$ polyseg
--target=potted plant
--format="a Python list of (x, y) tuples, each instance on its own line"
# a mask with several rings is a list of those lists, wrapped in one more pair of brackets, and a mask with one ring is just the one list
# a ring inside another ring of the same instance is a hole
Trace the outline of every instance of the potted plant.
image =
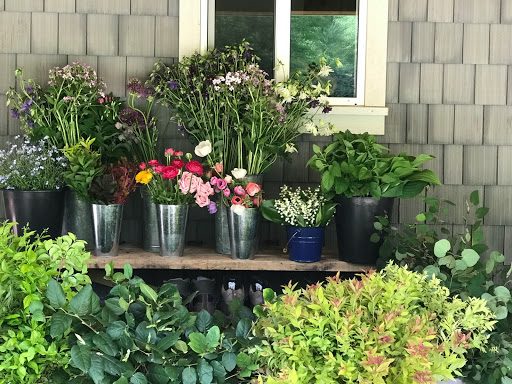
[(210, 179), (210, 183), (215, 186), (215, 190), (220, 194), (221, 198), (220, 203), (227, 207), (227, 214), (231, 257), (234, 259), (253, 259), (257, 250), (259, 241), (260, 207), (262, 199), (262, 188), (260, 184), (250, 181), (246, 177), (247, 170), (235, 168), (231, 173), (234, 176), (228, 175), (221, 179), (214, 177)]
[(142, 162), (139, 166), (140, 170), (135, 177), (137, 182), (147, 186), (152, 201), (156, 204), (160, 252), (161, 256), (182, 256), (185, 244), (186, 226), (187, 226), (189, 206), (194, 201), (199, 207), (206, 207), (210, 205), (210, 196), (214, 194), (214, 190), (208, 182), (203, 181), (204, 168), (198, 160), (192, 160), (192, 155), (169, 147), (165, 152), (165, 165), (156, 160), (150, 160), (147, 164)]
[(332, 218), (336, 209), (336, 203), (327, 201), (321, 192), (320, 187), (313, 189), (309, 188), (305, 189), (300, 188), (292, 189), (285, 185), (280, 190), (279, 198), (274, 200), (264, 200), (261, 209), (263, 217), (272, 222), (287, 226), (287, 248), (290, 254), (290, 260), (301, 262), (317, 262), (321, 259), (325, 228)]
[[(155, 99), (154, 94), (154, 90), (149, 84), (145, 84), (137, 79), (131, 79), (127, 85), (128, 93), (127, 106), (120, 113), (118, 127), (132, 138), (132, 154), (137, 164), (146, 163), (157, 158), (157, 149), (158, 135), (157, 120), (152, 114)], [(142, 244), (145, 251), (159, 253), (159, 240), (157, 222), (157, 213), (155, 204), (152, 200), (146, 187), (140, 189), (143, 204), (142, 215), (143, 224), (142, 227)]]
[(256, 335), (266, 338), (252, 352), (260, 356), (259, 363), (263, 368), (262, 381), (269, 384), (286, 383), (308, 384), (319, 383), (435, 383), (441, 380), (448, 380), (460, 375), (460, 370), (465, 364), (467, 350), (484, 348), (495, 321), (483, 298), (471, 298), (466, 300), (456, 297), (450, 298), (448, 290), (441, 285), (439, 280), (391, 264), (379, 272), (371, 272), (358, 278), (343, 280), (338, 276), (328, 278), (327, 282), (315, 284), (301, 290), (290, 284), (285, 287), (281, 296), (276, 296), (270, 289), (265, 290), (265, 304), (255, 309), (258, 319), (255, 325)]
[[(280, 82), (273, 81), (259, 66), (259, 59), (246, 41), (239, 44), (186, 57), (170, 67), (158, 62), (151, 75), (151, 81), (159, 101), (170, 107), (170, 111), (180, 130), (188, 134), (194, 144), (209, 142), (212, 149), (205, 159), (209, 167), (217, 170), (221, 179), (233, 168), (245, 169), (254, 182), (262, 184), (262, 174), (278, 159), (297, 151), (295, 141), (302, 133), (331, 134), (328, 123), (318, 127), (313, 121), (313, 117), (318, 111), (329, 112), (327, 96), (331, 85), (325, 78), (331, 69), (324, 63), (312, 64), (308, 71), (295, 73), (290, 78)], [(225, 227), (215, 229), (219, 234), (216, 249), (221, 253), (230, 253), (223, 247), (227, 242), (226, 211), (219, 205), (217, 224)]]
[(5, 210), (7, 218), (16, 223), (13, 227), (15, 234), (21, 234), (23, 227), (29, 224), (34, 231), (41, 233), (46, 230), (48, 235), (54, 238), (61, 235), (64, 205), (64, 195), (63, 190), (64, 184), (63, 173), (67, 165), (66, 160), (57, 149), (42, 140), (31, 142), (28, 138), (17, 136), (14, 143), (8, 143), (8, 149), (0, 151), (0, 187), (3, 191)]
[(95, 177), (89, 190), (90, 198), (92, 202), (93, 227), (94, 231), (94, 249), (93, 253), (97, 256), (116, 256), (119, 251), (119, 244), (123, 212), (123, 207), (131, 193), (135, 188), (135, 179), (136, 167), (125, 159), (121, 159), (117, 164), (110, 164), (104, 167), (99, 175)]
[(321, 173), (321, 188), (326, 197), (339, 203), (335, 217), (336, 221), (339, 255), (341, 259), (356, 263), (373, 264), (377, 261), (379, 244), (370, 241), (374, 228), (375, 216), (391, 215), (394, 199), (414, 197), (423, 191), (426, 186), (440, 184), (438, 177), (430, 170), (422, 168), (422, 164), (434, 157), (422, 154), (416, 157), (403, 154), (393, 155), (383, 146), (377, 143), (375, 137), (366, 133), (357, 135), (348, 131), (333, 135), (333, 142), (323, 148), (313, 145), (314, 154), (307, 165)]

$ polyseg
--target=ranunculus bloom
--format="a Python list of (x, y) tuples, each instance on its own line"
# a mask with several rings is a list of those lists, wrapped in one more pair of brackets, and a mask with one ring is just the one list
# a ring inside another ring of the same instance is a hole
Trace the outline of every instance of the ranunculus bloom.
[(175, 151), (174, 156), (179, 157), (183, 156), (184, 153), (181, 151)]
[(231, 175), (226, 175), (224, 178), (224, 179), (228, 185), (229, 184), (232, 183), (233, 179)]
[(230, 189), (228, 188), (227, 188), (222, 191), (225, 197), (229, 197), (231, 193)]
[(241, 186), (235, 186), (234, 191), (235, 194), (239, 196), (244, 196), (246, 193), (245, 189)]
[(183, 194), (191, 193), (195, 193), (203, 182), (202, 182), (201, 178), (198, 177), (189, 172), (183, 172), (183, 173), (179, 181), (179, 185), (180, 189)]
[(223, 170), (223, 163), (216, 163), (214, 166), (214, 170), (220, 175), (222, 174)]
[(245, 189), (248, 195), (252, 197), (253, 197), (258, 193), (261, 191), (261, 186), (258, 184), (253, 182), (249, 182), (246, 186)]
[(231, 203), (234, 205), (241, 205), (243, 202), (242, 198), (239, 196), (233, 196), (231, 200)]
[(246, 208), (242, 205), (232, 205), (230, 209), (237, 215), (242, 215), (245, 209)]
[(210, 200), (208, 196), (209, 195), (197, 194), (196, 193), (195, 200), (196, 204), (200, 207), (205, 207), (209, 205), (210, 204)]
[(173, 166), (166, 166), (162, 171), (162, 177), (165, 179), (172, 179), (176, 178), (179, 173), (179, 169)]
[(176, 167), (181, 169), (184, 165), (184, 161), (181, 159), (173, 159), (171, 163), (171, 165), (175, 166)]
[(227, 182), (223, 179), (219, 179), (221, 178), (217, 179), (216, 185), (219, 190), (224, 190), (227, 186)]
[(190, 160), (185, 166), (186, 169), (190, 172), (199, 176), (202, 176), (203, 174), (203, 167), (200, 162), (199, 162), (195, 160)]
[(135, 178), (137, 183), (143, 184), (146, 185), (152, 180), (153, 176), (153, 174), (148, 170), (143, 170), (138, 173), (137, 174)]
[(159, 164), (158, 160), (150, 160), (148, 163), (149, 165), (153, 167), (158, 165)]
[(147, 164), (144, 162), (143, 162), (139, 164), (139, 169), (141, 170), (145, 170), (147, 168)]
[(235, 179), (240, 179), (244, 178), (247, 174), (247, 172), (245, 169), (241, 168), (234, 168), (231, 172)]
[(212, 145), (210, 141), (208, 140), (204, 140), (206, 141), (202, 141), (195, 147), (194, 152), (198, 157), (205, 157), (211, 153), (212, 151)]
[(197, 189), (197, 193), (209, 196), (214, 194), (214, 190), (210, 184), (206, 182), (204, 184), (201, 179), (201, 183), (198, 185)]
[(165, 166), (161, 165), (157, 165), (153, 167), (154, 171), (159, 174), (161, 174), (165, 168)]
[(164, 154), (166, 157), (169, 156), (173, 156), (175, 154), (175, 150), (173, 148), (169, 148), (165, 150)]
[(209, 182), (210, 182), (211, 185), (216, 186), (217, 184), (218, 177), (214, 176), (212, 177), (211, 177)]

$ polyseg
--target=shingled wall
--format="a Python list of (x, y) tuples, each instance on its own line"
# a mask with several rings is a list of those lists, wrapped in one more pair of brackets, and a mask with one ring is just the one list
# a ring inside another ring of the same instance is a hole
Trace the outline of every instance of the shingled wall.
[[(385, 135), (379, 139), (390, 146), (390, 150), (433, 154), (437, 158), (430, 166), (439, 174), (444, 185), (429, 192), (458, 203), (457, 208), (449, 211), (449, 220), (457, 226), (461, 224), (465, 199), (472, 190), (478, 189), (486, 204), (491, 210), (484, 223), (491, 245), (512, 257), (512, 54), (512, 0), (390, 0), (387, 100), (389, 111)], [(15, 83), (13, 74), (15, 67), (23, 67), (27, 75), (41, 81), (46, 80), (48, 68), (76, 61), (86, 62), (96, 68), (115, 94), (124, 96), (126, 80), (134, 76), (144, 77), (158, 58), (171, 63), (178, 56), (178, 0), (0, 0), (0, 94)], [(277, 164), (265, 178), (265, 189), (273, 196), (282, 183), (305, 184), (318, 182), (318, 176), (303, 168), (311, 152), (311, 143), (317, 139), (305, 136), (299, 144), (300, 155), (295, 157), (291, 163)], [(212, 221), (204, 211), (193, 210), (188, 236), (190, 242), (213, 243)], [(127, 209), (123, 237), (127, 241), (140, 241), (140, 203), (136, 196)], [(174, 125), (168, 124), (165, 110), (159, 113), (164, 139), (162, 145), (191, 148), (176, 131)], [(16, 121), (8, 116), (4, 96), (0, 96), (0, 143), (19, 131)], [(411, 221), (423, 206), (419, 199), (397, 203), (396, 216), (400, 222)], [(283, 233), (270, 226), (264, 226), (263, 237), (268, 240), (282, 239)], [(328, 247), (335, 247), (332, 227), (328, 235)]]

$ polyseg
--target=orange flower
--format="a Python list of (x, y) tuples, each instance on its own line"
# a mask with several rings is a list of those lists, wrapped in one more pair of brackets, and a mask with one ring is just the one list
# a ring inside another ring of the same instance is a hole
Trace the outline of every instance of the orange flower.
[(233, 196), (232, 200), (231, 198), (231, 203), (234, 205), (241, 205), (243, 202), (241, 197), (239, 196)]

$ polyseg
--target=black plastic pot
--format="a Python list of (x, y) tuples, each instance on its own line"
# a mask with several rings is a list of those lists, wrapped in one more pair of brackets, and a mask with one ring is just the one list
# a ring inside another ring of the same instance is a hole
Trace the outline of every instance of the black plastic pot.
[(31, 230), (41, 233), (46, 229), (49, 236), (53, 238), (61, 236), (62, 232), (64, 205), (64, 191), (34, 191), (4, 190), (3, 193), (6, 217), (10, 221), (18, 223), (13, 227), (14, 233), (18, 235), (22, 233), (24, 226), (28, 225)]
[(374, 243), (370, 241), (370, 237), (375, 231), (374, 226), (375, 216), (382, 216), (386, 215), (391, 216), (394, 202), (394, 198), (384, 198), (378, 199), (370, 197), (354, 197), (352, 198), (340, 197), (336, 199), (339, 204), (336, 210), (335, 220), (336, 224), (339, 259), (349, 262), (359, 264), (374, 265), (378, 259), (380, 243)]

